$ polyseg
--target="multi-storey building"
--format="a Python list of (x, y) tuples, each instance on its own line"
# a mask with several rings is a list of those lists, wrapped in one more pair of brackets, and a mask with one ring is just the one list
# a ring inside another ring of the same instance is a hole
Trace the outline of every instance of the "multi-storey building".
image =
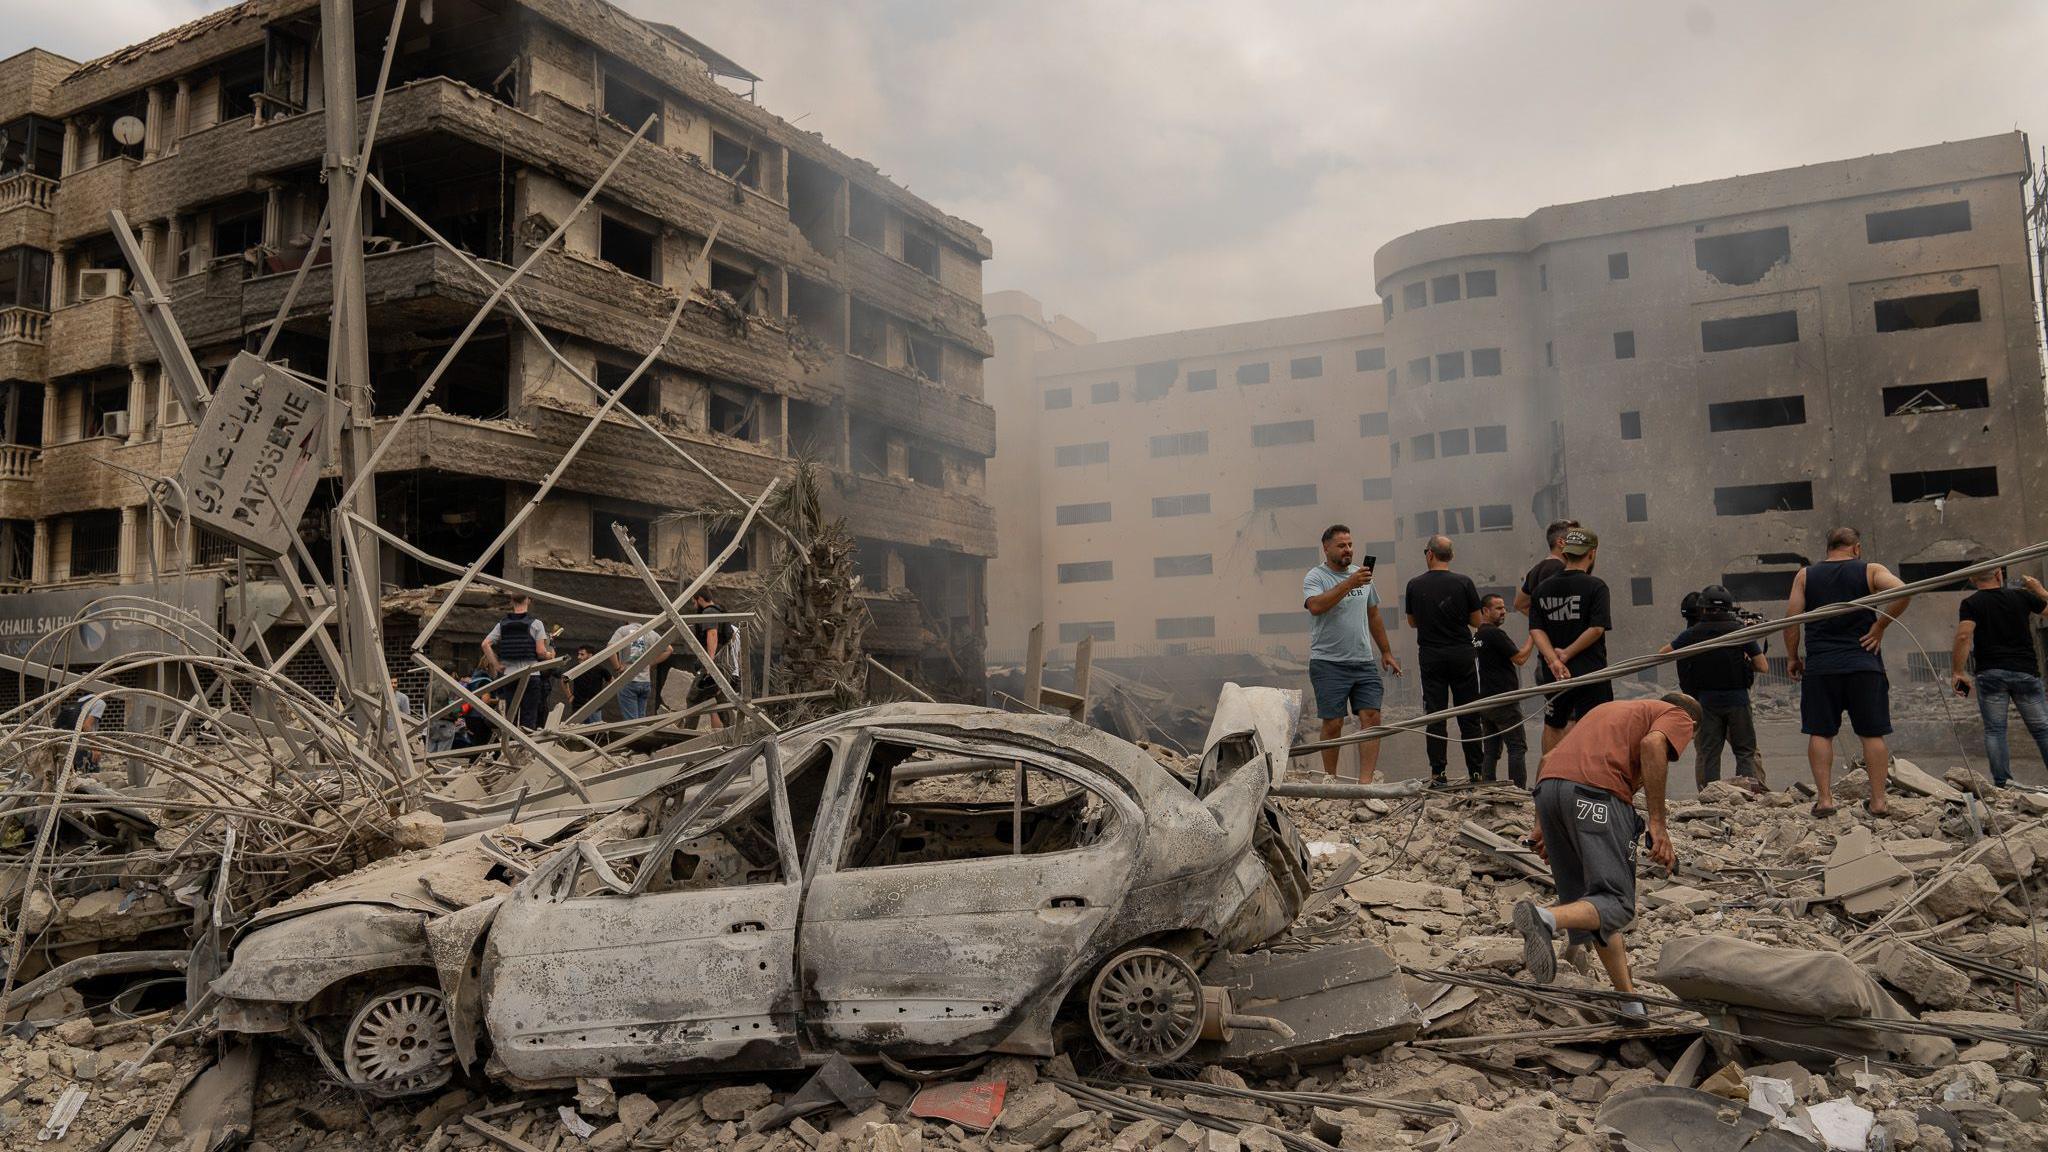
[[(1602, 574), (1614, 591), (1616, 656), (1654, 650), (1676, 630), (1682, 594), (1715, 581), (1764, 610), (1781, 606), (1798, 566), (1821, 555), (1829, 527), (1859, 527), (1868, 554), (1911, 580), (1951, 570), (1967, 557), (2004, 551), (2048, 534), (2044, 405), (2024, 183), (2030, 172), (2025, 136), (2011, 134), (1542, 209), (1522, 219), (1468, 221), (1411, 233), (1381, 247), (1374, 262), (1384, 321), (1397, 534), (1408, 541), (1441, 530), (1458, 540), (1460, 566), (1482, 585), (1508, 589), (1543, 551), (1542, 524), (1567, 513), (1599, 532)], [(1954, 596), (1942, 595), (1907, 618), (1944, 622), (1919, 634), (1942, 668)], [(1920, 652), (1897, 632), (1888, 657), (1899, 665), (1924, 666)]]
[[(625, 403), (741, 492), (756, 491), (803, 454), (827, 467), (828, 500), (853, 528), (876, 622), (870, 642), (899, 666), (979, 683), (986, 566), (996, 526), (982, 489), (995, 423), (982, 394), (982, 360), (994, 351), (979, 308), (985, 236), (752, 101), (751, 74), (677, 29), (636, 19), (601, 0), (444, 0), (407, 9), (382, 113), (373, 173), (438, 231), (501, 277), (557, 226), (644, 121), (655, 121), (596, 200), (512, 294), (580, 370), (614, 387), (652, 347), (712, 227), (718, 240), (695, 285), (721, 306), (691, 308)], [(250, 0), (82, 66), (36, 49), (0, 62), (0, 443), (0, 576), (17, 592), (132, 582), (149, 572), (228, 565), (234, 549), (144, 514), (134, 473), (173, 473), (192, 432), (124, 295), (127, 271), (109, 230), (109, 208), (125, 211), (203, 369), (214, 371), (262, 338), (300, 264), (315, 261), (272, 355), (314, 376), (326, 374), (329, 289), (324, 250), (308, 252), (325, 200), (317, 0)], [(478, 557), (594, 412), (594, 396), (503, 311), (489, 319), (385, 456), (375, 480), (379, 521), (428, 552), (463, 564)], [(624, 522), (660, 570), (691, 570), (730, 541), (733, 501), (648, 433), (611, 417), (492, 570), (595, 603), (644, 604), (609, 528)], [(491, 287), (374, 195), (365, 215), (371, 368), (380, 438)], [(364, 117), (392, 6), (357, 4)], [(387, 548), (386, 586), (412, 587), (447, 578)], [(768, 561), (757, 537), (726, 568), (739, 594)]]
[(1350, 525), (1361, 553), (1378, 553), (1383, 584), (1395, 581), (1384, 364), (1378, 309), (1357, 308), (1100, 343), (1064, 317), (1046, 323), (1036, 299), (1006, 291), (986, 298), (996, 342), (991, 391), (1003, 435), (990, 470), (1003, 556), (991, 578), (990, 653), (1001, 661), (1023, 656), (1029, 628), (1043, 621), (1049, 649), (1092, 636), (1097, 655), (1177, 658), (1188, 653), (1273, 652), (1306, 657), (1308, 618), (1301, 605), (1301, 576), (1320, 559), (1319, 536), (1332, 521)]

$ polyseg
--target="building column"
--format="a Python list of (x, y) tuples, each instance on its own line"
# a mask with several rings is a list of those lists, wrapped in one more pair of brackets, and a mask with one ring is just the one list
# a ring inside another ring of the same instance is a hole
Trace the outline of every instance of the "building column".
[[(265, 204), (263, 222), (263, 245), (273, 252), (280, 247), (283, 224), (281, 189), (274, 185), (265, 190)], [(310, 252), (307, 258), (311, 258)]]
[(51, 537), (50, 524), (48, 518), (38, 518), (34, 523), (34, 536), (31, 580), (38, 585), (49, 583), (51, 570)]
[(130, 375), (127, 410), (129, 427), (125, 442), (130, 445), (139, 444), (144, 439), (147, 390), (147, 369), (140, 363), (131, 363), (129, 367)]
[(182, 138), (189, 131), (190, 95), (190, 80), (186, 77), (179, 77), (176, 82), (172, 111), (170, 139), (165, 142), (165, 151), (174, 154), (180, 151)]
[(144, 265), (154, 273), (160, 269), (162, 227), (156, 222), (144, 222), (140, 227), (141, 245)]
[(137, 543), (137, 532), (140, 519), (138, 506), (122, 506), (119, 546), (118, 576), (121, 583), (129, 583), (135, 580), (140, 567), (140, 558)]
[(50, 294), (51, 310), (54, 311), (66, 305), (69, 295), (69, 265), (68, 250), (59, 246), (51, 255), (51, 277)]
[(164, 92), (162, 86), (151, 86), (146, 93), (145, 130), (143, 145), (143, 158), (144, 162), (156, 159), (162, 153), (162, 139), (165, 127), (165, 109)]
[(174, 214), (166, 220), (166, 259), (161, 271), (165, 281), (177, 278), (184, 245), (184, 230), (182, 217)]
[(59, 424), (59, 402), (60, 392), (59, 385), (54, 381), (44, 382), (43, 429), (43, 445), (50, 445), (68, 442), (72, 438), (61, 435)]
[(60, 176), (69, 176), (78, 169), (79, 137), (79, 122), (77, 117), (67, 117), (64, 122), (64, 128), (60, 172)]

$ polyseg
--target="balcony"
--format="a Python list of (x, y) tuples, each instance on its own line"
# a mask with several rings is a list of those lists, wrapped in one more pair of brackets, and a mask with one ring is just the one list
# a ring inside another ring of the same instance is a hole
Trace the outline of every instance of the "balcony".
[(46, 356), (45, 351), (50, 319), (49, 314), (39, 309), (19, 307), (0, 308), (0, 380), (40, 380), (44, 378)]
[(0, 180), (0, 213), (24, 207), (48, 211), (52, 209), (58, 181), (28, 172), (23, 172)]
[(53, 377), (141, 361), (155, 361), (156, 355), (128, 299), (115, 295), (64, 307), (50, 314), (46, 340), (48, 355), (46, 370)]
[(139, 162), (126, 156), (118, 156), (65, 176), (63, 180), (63, 195), (54, 199), (55, 218), (52, 235), (56, 243), (68, 243), (109, 231), (108, 213), (112, 208), (130, 212), (129, 193), (132, 175)]
[(35, 484), (39, 451), (35, 447), (13, 444), (0, 444), (0, 519), (25, 520), (37, 518)]
[(989, 405), (940, 385), (850, 354), (840, 356), (841, 378), (849, 405), (856, 414), (902, 428), (914, 428), (931, 439), (954, 445), (983, 456), (992, 456), (997, 450), (994, 411)]
[(50, 250), (54, 218), (53, 205), (57, 181), (24, 172), (0, 180), (0, 249), (24, 246), (45, 250)]

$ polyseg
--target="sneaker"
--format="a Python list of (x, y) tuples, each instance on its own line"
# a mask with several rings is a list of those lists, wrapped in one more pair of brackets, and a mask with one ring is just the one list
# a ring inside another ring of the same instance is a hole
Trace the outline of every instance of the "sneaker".
[(1446, 776), (1436, 775), (1431, 778), (1429, 786), (1430, 790), (1443, 790), (1449, 787)]
[(1618, 1023), (1626, 1027), (1645, 1027), (1649, 1023), (1646, 1007), (1642, 1002), (1633, 1000), (1620, 1003), (1618, 1008), (1620, 1015)]
[(1552, 984), (1556, 975), (1556, 960), (1553, 931), (1539, 914), (1536, 906), (1531, 901), (1520, 901), (1515, 904), (1512, 915), (1514, 926), (1522, 936), (1524, 947), (1524, 964), (1530, 978), (1540, 984)]

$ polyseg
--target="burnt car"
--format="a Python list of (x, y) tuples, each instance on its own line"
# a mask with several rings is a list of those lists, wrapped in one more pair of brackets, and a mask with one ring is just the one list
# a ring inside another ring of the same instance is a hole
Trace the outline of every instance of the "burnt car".
[[(1230, 687), (1198, 768), (1185, 776), (1138, 746), (1062, 718), (953, 705), (893, 704), (841, 714), (720, 755), (609, 813), (465, 838), (422, 857), (389, 861), (264, 913), (235, 943), (231, 965), (214, 983), (223, 1031), (293, 1034), (310, 1043), (338, 1077), (386, 1096), (433, 1089), (486, 1053), (491, 1073), (528, 1085), (582, 1077), (802, 1068), (831, 1054), (907, 1061), (995, 1052), (1047, 1056), (1069, 1035), (1088, 1034), (1114, 1058), (1143, 1065), (1179, 1059), (1204, 1043), (1221, 1054), (1249, 1025), (1272, 1047), (1293, 1040), (1355, 1049), (1387, 1042), (1411, 1024), (1412, 1005), (1331, 1025), (1328, 1004), (1304, 1017), (1314, 1034), (1300, 1038), (1277, 1007), (1261, 1016), (1251, 970), (1284, 972), (1286, 960), (1248, 951), (1286, 931), (1309, 891), (1305, 847), (1267, 796), (1294, 724), (1292, 693)], [(1399, 988), (1391, 964), (1375, 951), (1346, 961), (1349, 987)]]

